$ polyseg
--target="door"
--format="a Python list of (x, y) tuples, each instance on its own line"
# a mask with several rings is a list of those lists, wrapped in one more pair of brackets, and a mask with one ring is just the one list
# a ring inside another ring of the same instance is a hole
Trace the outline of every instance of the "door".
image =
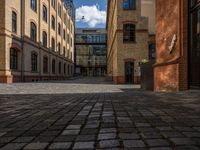
[(200, 88), (200, 7), (199, 3), (196, 5), (192, 6), (190, 13), (190, 58), (188, 59), (190, 59), (189, 63), (190, 61), (189, 68), (190, 66), (189, 72), (190, 70), (190, 76), (189, 80), (190, 88)]
[(127, 84), (133, 84), (134, 82), (134, 63), (132, 62), (125, 62), (125, 79)]

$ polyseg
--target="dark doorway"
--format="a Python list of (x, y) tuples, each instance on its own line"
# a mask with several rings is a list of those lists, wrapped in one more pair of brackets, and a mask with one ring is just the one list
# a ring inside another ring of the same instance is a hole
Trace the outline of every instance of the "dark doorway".
[(133, 84), (134, 82), (134, 63), (132, 62), (125, 62), (125, 80), (127, 84)]
[(194, 0), (191, 2), (190, 13), (190, 47), (189, 68), (190, 75), (189, 80), (190, 88), (200, 88), (200, 2), (198, 1), (195, 2)]

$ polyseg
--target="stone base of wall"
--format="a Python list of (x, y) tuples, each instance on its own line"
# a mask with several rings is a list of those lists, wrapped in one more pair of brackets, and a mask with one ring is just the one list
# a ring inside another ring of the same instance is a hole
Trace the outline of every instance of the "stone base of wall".
[[(114, 82), (114, 83), (119, 84), (126, 84), (125, 76), (114, 76), (112, 77)], [(140, 84), (140, 77), (139, 76), (135, 76), (134, 79), (134, 84)]]
[(0, 83), (12, 83), (13, 81), (13, 76), (0, 76)]
[(43, 81), (58, 80), (66, 80), (70, 78), (70, 75), (69, 77), (63, 76), (25, 76), (22, 80), (21, 76), (0, 76), (0, 83), (8, 83), (23, 82), (34, 82)]

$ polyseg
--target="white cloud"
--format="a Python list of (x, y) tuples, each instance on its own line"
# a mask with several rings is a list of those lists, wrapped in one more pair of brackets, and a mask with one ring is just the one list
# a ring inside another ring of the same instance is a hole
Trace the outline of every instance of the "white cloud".
[[(104, 11), (100, 10), (98, 5), (95, 5), (91, 6), (82, 6), (76, 9), (76, 21), (78, 22), (82, 22), (87, 23), (89, 27), (94, 27), (99, 24), (105, 24), (106, 22), (106, 11)], [(83, 17), (84, 15), (84, 19), (82, 19)]]

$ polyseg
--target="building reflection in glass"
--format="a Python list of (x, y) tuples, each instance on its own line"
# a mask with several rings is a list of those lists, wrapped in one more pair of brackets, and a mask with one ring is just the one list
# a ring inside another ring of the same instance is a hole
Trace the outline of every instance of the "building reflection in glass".
[(106, 74), (106, 55), (107, 51), (106, 42), (106, 33), (105, 29), (77, 29), (76, 32), (75, 47), (76, 59), (75, 57), (76, 65), (76, 73), (85, 76), (105, 76)]

